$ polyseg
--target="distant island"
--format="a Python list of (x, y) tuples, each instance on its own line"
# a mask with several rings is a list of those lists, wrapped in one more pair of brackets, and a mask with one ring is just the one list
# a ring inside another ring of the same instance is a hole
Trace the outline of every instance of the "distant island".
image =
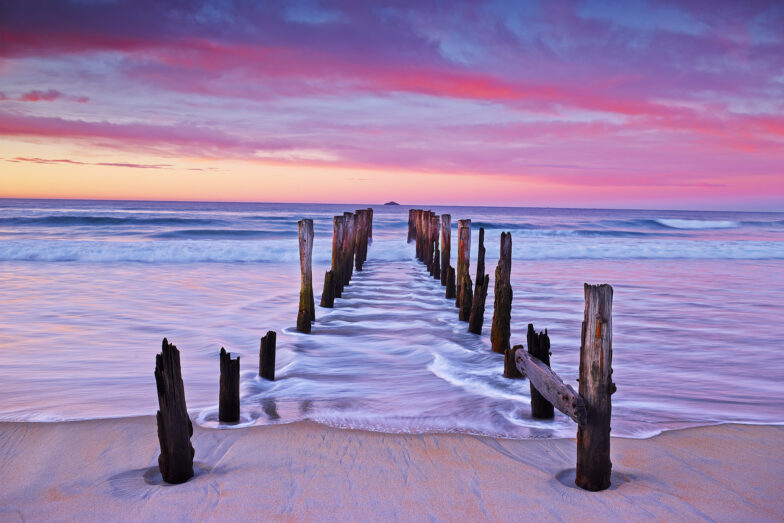
[(391, 201), (384, 204), (386, 206), (396, 206), (400, 205), (400, 204), (394, 201)]

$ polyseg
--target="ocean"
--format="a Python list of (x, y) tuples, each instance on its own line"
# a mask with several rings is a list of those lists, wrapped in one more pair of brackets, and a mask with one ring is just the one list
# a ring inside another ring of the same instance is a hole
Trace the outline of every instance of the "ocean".
[[(491, 279), (482, 336), (470, 334), (441, 287), (415, 259), (414, 244), (406, 244), (408, 207), (374, 205), (373, 239), (366, 264), (331, 310), (318, 307), (311, 335), (295, 331), (299, 288), (297, 220), (312, 217), (315, 227), (313, 270), (317, 304), (331, 256), (332, 216), (371, 205), (275, 204), (4, 199), (0, 209), (0, 420), (41, 422), (150, 415), (158, 409), (153, 369), (163, 336), (180, 348), (187, 403), (195, 423), (216, 428), (220, 347), (241, 356), (241, 427), (310, 420), (330, 426), (402, 433), (456, 432), (512, 438), (575, 437), (575, 424), (560, 413), (550, 422), (530, 418), (528, 381), (503, 379), (503, 356), (490, 352), (489, 329), (493, 311), (493, 277), (501, 231), (513, 233), (513, 284), (512, 344), (523, 344), (528, 322), (551, 335), (552, 368), (576, 389), (584, 283), (608, 283), (614, 286), (613, 331), (613, 376), (619, 390), (613, 397), (612, 435), (643, 438), (671, 429), (728, 422), (784, 424), (784, 313), (784, 213), (710, 212), (473, 207), (425, 207), (452, 216), (452, 265), (456, 265), (456, 220), (473, 219), (471, 273), (474, 280), (479, 226), (486, 228), (487, 270)], [(259, 338), (270, 329), (278, 332), (276, 382), (258, 379)]]

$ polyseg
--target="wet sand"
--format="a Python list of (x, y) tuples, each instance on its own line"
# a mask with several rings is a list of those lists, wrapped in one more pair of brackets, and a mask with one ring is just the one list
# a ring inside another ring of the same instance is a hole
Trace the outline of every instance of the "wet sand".
[(0, 521), (151, 520), (418, 520), (628, 520), (780, 520), (784, 519), (784, 426), (724, 425), (672, 431), (650, 439), (612, 439), (613, 486), (598, 494), (574, 487), (575, 443), (573, 439), (509, 440), (454, 434), (403, 435), (336, 429), (310, 423), (218, 430), (196, 427), (193, 439), (197, 476), (178, 486), (162, 484), (157, 468), (158, 446), (154, 416), (57, 423), (0, 423)]

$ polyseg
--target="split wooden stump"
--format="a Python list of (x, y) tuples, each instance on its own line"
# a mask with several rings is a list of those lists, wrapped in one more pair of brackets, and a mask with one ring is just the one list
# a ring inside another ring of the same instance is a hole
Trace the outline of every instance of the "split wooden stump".
[(156, 416), (159, 442), (161, 453), (158, 460), (160, 472), (164, 481), (174, 484), (183, 483), (194, 475), (193, 463), (194, 451), (190, 441), (193, 431), (192, 423), (187, 412), (180, 362), (179, 350), (164, 337), (161, 354), (156, 355), (155, 374), (159, 406)]
[(220, 376), (219, 399), (219, 422), (235, 423), (239, 421), (240, 407), (239, 389), (240, 367), (240, 360), (239, 356), (234, 359), (231, 358), (231, 353), (226, 352), (225, 348), (221, 348), (220, 355)]
[(272, 381), (274, 380), (275, 370), (276, 346), (276, 331), (268, 331), (266, 335), (261, 338), (259, 357), (259, 376), (265, 379)]
[(479, 239), (477, 263), (476, 286), (474, 290), (472, 303), (470, 311), (468, 332), (477, 334), (481, 334), (484, 318), (485, 306), (489, 282), (489, 275), (485, 274), (485, 258), (484, 235), (484, 228), (480, 226), (479, 233)]
[[(528, 353), (532, 356), (536, 358), (549, 368), (550, 366), (550, 341), (546, 330), (543, 332), (537, 333), (534, 329), (533, 324), (529, 324), (527, 334)], [(531, 400), (531, 412), (533, 418), (544, 419), (554, 418), (554, 409), (552, 404), (535, 388), (532, 381), (530, 388)]]

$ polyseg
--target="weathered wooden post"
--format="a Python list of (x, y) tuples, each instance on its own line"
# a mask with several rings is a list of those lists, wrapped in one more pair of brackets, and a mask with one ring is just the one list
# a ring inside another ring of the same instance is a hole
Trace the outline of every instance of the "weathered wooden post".
[(268, 331), (266, 335), (261, 338), (259, 357), (259, 375), (263, 378), (272, 381), (274, 380), (275, 368), (276, 346), (276, 331)]
[(344, 286), (349, 285), (353, 272), (354, 255), (355, 229), (356, 224), (354, 214), (349, 212), (344, 212), (344, 219), (345, 224), (344, 228), (343, 249), (344, 254), (343, 275), (343, 282)]
[(477, 334), (481, 334), (483, 324), (486, 300), (489, 283), (489, 275), (485, 274), (485, 258), (484, 235), (484, 228), (480, 226), (477, 264), (476, 283), (470, 312), (468, 332)]
[(504, 369), (503, 376), (512, 379), (520, 379), (525, 377), (516, 366), (515, 355), (516, 351), (523, 347), (519, 345), (512, 348), (507, 348), (504, 354)]
[(459, 320), (468, 322), (473, 301), (473, 293), (472, 284), (469, 272), (470, 266), (471, 220), (459, 220), (458, 225), (458, 246), (459, 254), (457, 276), (457, 302), (459, 309)]
[(315, 319), (315, 308), (312, 284), (312, 253), (314, 232), (312, 219), (303, 219), (298, 222), (299, 244), (299, 248), (301, 271), (301, 288), (297, 321), (297, 330), (304, 333), (311, 333), (311, 324)]
[(161, 453), (158, 460), (160, 472), (164, 481), (174, 484), (183, 483), (194, 475), (193, 464), (194, 450), (190, 441), (193, 431), (192, 424), (187, 412), (180, 362), (179, 350), (164, 337), (161, 354), (156, 355), (155, 374), (159, 406), (156, 417), (158, 436)]
[(431, 236), (430, 243), (432, 246), (433, 253), (432, 258), (430, 272), (432, 276), (440, 281), (440, 270), (441, 266), (439, 246), (440, 221), (438, 215), (432, 212), (430, 226)]
[(239, 356), (232, 360), (231, 353), (227, 353), (225, 348), (221, 348), (220, 355), (220, 376), (219, 399), (219, 421), (233, 423), (239, 421), (240, 405), (239, 390), (240, 360)]
[(458, 220), (458, 253), (456, 275), (456, 306), (461, 307), (462, 290), (464, 278), (468, 273), (469, 269), (469, 263), (471, 236), (471, 219), (467, 220)]
[(373, 233), (372, 235), (373, 215), (373, 210), (370, 206), (366, 211), (367, 211), (368, 226), (368, 231), (367, 235), (368, 237), (368, 245), (372, 245), (372, 239)]
[(415, 217), (417, 210), (415, 209), (409, 209), (408, 214), (408, 232), (407, 243), (410, 243), (415, 240), (416, 236), (415, 227)]
[(491, 329), (491, 345), (494, 352), (506, 354), (510, 346), (510, 323), (513, 292), (510, 281), (512, 254), (512, 238), (510, 232), (502, 232), (500, 240), (500, 252), (499, 261), (495, 271), (495, 286), (494, 311)]
[(609, 284), (591, 285), (585, 284), (585, 309), (582, 327), (579, 380), (579, 392), (584, 401), (587, 412), (587, 422), (578, 426), (577, 439), (577, 462), (575, 483), (583, 489), (594, 491), (604, 490), (610, 486), (611, 478), (610, 441), (611, 395), (616, 388), (612, 380), (612, 309), (613, 289)]
[(366, 258), (368, 239), (369, 215), (367, 210), (363, 209), (364, 210), (357, 210), (355, 214), (355, 266), (357, 271), (361, 271)]
[(441, 284), (445, 286), (447, 285), (451, 252), (451, 217), (448, 213), (441, 215), (441, 255), (440, 278)]
[[(550, 341), (546, 329), (544, 332), (536, 333), (533, 324), (528, 324), (527, 339), (528, 353), (535, 357), (548, 367), (550, 367)], [(554, 407), (531, 383), (530, 387), (531, 401), (531, 412), (533, 418), (544, 419), (554, 418)]]
[(415, 230), (416, 252), (416, 256), (418, 260), (423, 261), (424, 259), (423, 236), (423, 227), (422, 218), (425, 210), (417, 209), (415, 215)]
[[(325, 274), (325, 289), (322, 295), (322, 306), (327, 307), (334, 307), (334, 298), (341, 298), (343, 287), (342, 269), (343, 259), (343, 254), (342, 245), (344, 233), (345, 221), (343, 216), (333, 216), (333, 238), (332, 243), (331, 274), (330, 278), (332, 287), (331, 296), (328, 292), (326, 286), (326, 281), (328, 277)], [(325, 293), (327, 296), (326, 303), (324, 297)]]
[(447, 271), (447, 276), (445, 294), (446, 299), (456, 299), (455, 270), (453, 266), (449, 265)]

